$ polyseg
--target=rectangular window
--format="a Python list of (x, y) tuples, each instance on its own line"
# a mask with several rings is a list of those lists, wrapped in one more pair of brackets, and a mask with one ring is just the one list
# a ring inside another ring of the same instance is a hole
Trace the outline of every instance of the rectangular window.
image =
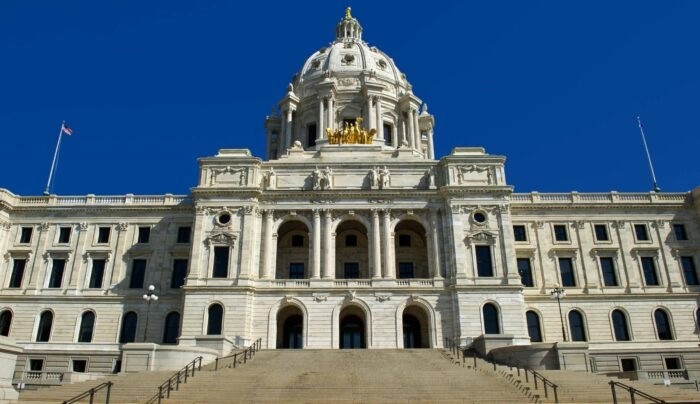
[(649, 241), (649, 236), (647, 228), (647, 226), (643, 224), (635, 224), (634, 227), (635, 236), (637, 241)]
[(491, 246), (475, 246), (475, 250), (478, 276), (483, 277), (489, 277), (493, 276), (493, 266), (491, 254)]
[(44, 362), (42, 359), (30, 359), (29, 361), (29, 365), (30, 371), (34, 371), (38, 372), (43, 370), (43, 366)]
[(641, 262), (646, 286), (658, 286), (659, 283), (656, 270), (656, 266), (654, 257), (641, 257)]
[(11, 288), (20, 288), (22, 284), (26, 263), (26, 259), (13, 259), (13, 266), (10, 281), (8, 287)]
[(603, 224), (595, 224), (594, 227), (596, 241), (610, 241), (607, 226)]
[(347, 279), (358, 279), (359, 277), (359, 263), (351, 262), (349, 263), (344, 263), (344, 278)]
[(60, 227), (59, 230), (59, 234), (58, 243), (60, 243), (65, 244), (70, 242), (71, 232), (71, 227)]
[(72, 362), (72, 366), (73, 372), (80, 373), (85, 373), (87, 368), (87, 361), (85, 360), (73, 360)]
[(400, 234), (399, 237), (399, 247), (410, 247), (411, 245), (411, 236), (406, 234)]
[(601, 269), (603, 277), (604, 285), (607, 286), (618, 286), (618, 282), (615, 269), (614, 262), (612, 257), (600, 257), (600, 261)]
[(414, 278), (414, 267), (412, 262), (399, 262), (399, 278), (404, 279), (409, 279)]
[(98, 236), (97, 243), (100, 244), (105, 244), (109, 243), (110, 233), (110, 227), (99, 227), (98, 232)]
[(531, 262), (529, 258), (517, 258), (517, 265), (518, 271), (521, 277), (521, 282), (523, 286), (530, 287), (534, 287), (534, 281), (532, 273)]
[(21, 230), (20, 237), (20, 241), (18, 241), (22, 244), (29, 244), (31, 241), (33, 231), (33, 227), (22, 227)]
[(52, 268), (48, 288), (60, 288), (62, 284), (62, 280), (65, 268), (66, 260), (64, 259), (54, 259), (52, 263)]
[(139, 288), (143, 288), (147, 263), (147, 260), (143, 259), (134, 259), (132, 262), (132, 270), (129, 287), (133, 289)]
[(620, 359), (621, 366), (623, 371), (627, 372), (628, 371), (636, 371), (637, 369), (637, 363), (636, 359), (632, 358), (622, 358), (624, 359)]
[(309, 147), (314, 146), (316, 145), (317, 131), (317, 126), (314, 122), (314, 124), (310, 124), (307, 128), (307, 144)]
[(150, 238), (150, 232), (151, 228), (148, 226), (140, 226), (142, 227), (138, 227), (138, 237), (137, 241), (139, 244), (148, 243)]
[(177, 243), (184, 244), (190, 243), (191, 231), (191, 227), (189, 226), (180, 226), (178, 227), (177, 238)]
[(515, 242), (526, 242), (527, 240), (527, 234), (526, 227), (523, 225), (514, 225), (513, 228)]
[(182, 287), (185, 283), (185, 279), (187, 275), (188, 259), (173, 259), (173, 267), (171, 281), (171, 288), (178, 288)]
[(304, 273), (304, 263), (290, 263), (289, 266), (289, 279), (303, 279), (305, 274)]
[(304, 236), (300, 235), (293, 235), (291, 239), (291, 246), (294, 247), (304, 247)]
[(93, 288), (97, 289), (102, 288), (105, 267), (106, 263), (106, 259), (94, 259), (92, 262), (92, 266), (89, 284), (88, 288)]
[(675, 370), (682, 369), (681, 361), (679, 357), (665, 357), (664, 360), (665, 369), (670, 370)]
[(214, 248), (214, 261), (212, 275), (213, 278), (228, 278), (228, 272), (229, 260), (230, 248), (227, 246), (218, 246)]
[(681, 262), (685, 280), (687, 285), (698, 285), (699, 283), (695, 265), (694, 261), (694, 257), (690, 256), (681, 256)]
[(392, 139), (392, 129), (391, 125), (387, 124), (383, 124), (383, 134), (385, 142), (385, 144), (389, 146), (393, 144)]
[(554, 225), (553, 228), (555, 239), (555, 241), (562, 242), (570, 241), (569, 240), (569, 239), (566, 225)]
[(683, 241), (688, 240), (688, 238), (686, 230), (685, 225), (681, 224), (673, 224), (673, 229), (676, 241)]
[(345, 238), (345, 246), (348, 247), (357, 247), (357, 236), (355, 235), (347, 235)]
[(558, 260), (560, 273), (561, 277), (562, 286), (569, 287), (575, 287), (576, 283), (573, 265), (572, 258), (559, 258)]

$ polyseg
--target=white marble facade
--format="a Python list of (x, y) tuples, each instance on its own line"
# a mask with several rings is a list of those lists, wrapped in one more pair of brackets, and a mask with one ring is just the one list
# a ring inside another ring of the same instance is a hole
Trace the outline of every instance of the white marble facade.
[[(677, 358), (684, 369), (698, 368), (698, 263), (700, 231), (695, 193), (610, 193), (515, 194), (505, 180), (504, 157), (490, 155), (480, 148), (455, 148), (450, 155), (435, 160), (433, 142), (435, 120), (388, 55), (362, 41), (362, 27), (348, 12), (336, 26), (336, 41), (310, 56), (279, 103), (280, 113), (266, 117), (267, 155), (264, 161), (246, 150), (222, 149), (216, 156), (199, 159), (199, 183), (188, 196), (19, 196), (0, 189), (0, 333), (8, 333), (24, 351), (18, 359), (16, 376), (40, 364), (43, 371), (70, 372), (84, 360), (87, 372), (113, 372), (125, 343), (143, 341), (187, 347), (214, 347), (220, 352), (261, 339), (265, 348), (375, 348), (442, 347), (447, 337), (464, 345), (495, 335), (503, 344), (525, 346), (576, 340), (587, 342), (588, 367), (598, 371), (618, 371), (626, 358), (636, 360), (638, 368), (661, 369), (674, 364), (663, 358)], [(561, 301), (565, 336), (557, 304), (549, 291), (562, 284), (568, 293)], [(147, 309), (142, 296), (152, 283), (160, 299)]]

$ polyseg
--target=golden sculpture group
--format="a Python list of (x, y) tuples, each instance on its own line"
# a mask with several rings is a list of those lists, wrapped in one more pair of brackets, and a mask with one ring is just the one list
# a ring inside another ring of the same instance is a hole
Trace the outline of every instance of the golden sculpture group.
[(376, 129), (372, 129), (368, 131), (362, 127), (362, 123), (363, 119), (360, 117), (356, 117), (356, 122), (352, 123), (344, 122), (343, 127), (333, 131), (329, 128), (326, 128), (327, 136), (329, 140), (329, 144), (371, 144), (376, 133)]

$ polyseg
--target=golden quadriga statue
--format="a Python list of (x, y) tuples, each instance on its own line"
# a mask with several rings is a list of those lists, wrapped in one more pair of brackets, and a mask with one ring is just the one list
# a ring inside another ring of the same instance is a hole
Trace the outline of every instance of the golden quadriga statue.
[(368, 131), (362, 127), (363, 118), (357, 117), (355, 123), (344, 122), (343, 127), (333, 131), (329, 128), (326, 128), (327, 136), (329, 140), (329, 144), (372, 144), (373, 138), (376, 134), (376, 130), (372, 129)]

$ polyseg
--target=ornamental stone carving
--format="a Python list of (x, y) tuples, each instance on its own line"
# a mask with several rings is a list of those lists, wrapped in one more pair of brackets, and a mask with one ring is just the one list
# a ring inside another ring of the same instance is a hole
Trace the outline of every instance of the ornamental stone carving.
[(233, 234), (226, 232), (217, 232), (209, 235), (205, 240), (205, 246), (210, 247), (213, 245), (227, 245), (233, 247), (237, 238), (237, 236)]
[(333, 171), (329, 166), (322, 170), (316, 167), (312, 174), (313, 186), (313, 190), (329, 190), (333, 188)]

